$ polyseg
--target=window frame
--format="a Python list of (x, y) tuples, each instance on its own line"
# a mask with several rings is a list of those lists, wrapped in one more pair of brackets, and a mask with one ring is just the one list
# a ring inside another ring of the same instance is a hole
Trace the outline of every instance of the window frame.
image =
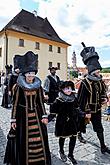
[(35, 42), (35, 49), (40, 50), (40, 43), (39, 42)]
[(53, 50), (53, 46), (51, 45), (49, 45), (49, 51), (52, 52)]
[(24, 47), (24, 39), (19, 39), (19, 47)]
[(61, 53), (61, 47), (57, 47), (57, 53)]

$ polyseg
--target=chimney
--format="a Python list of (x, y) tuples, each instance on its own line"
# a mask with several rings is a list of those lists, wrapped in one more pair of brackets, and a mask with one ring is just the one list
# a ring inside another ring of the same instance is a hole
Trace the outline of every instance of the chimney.
[(37, 11), (35, 10), (34, 9), (33, 13), (36, 18), (37, 16)]

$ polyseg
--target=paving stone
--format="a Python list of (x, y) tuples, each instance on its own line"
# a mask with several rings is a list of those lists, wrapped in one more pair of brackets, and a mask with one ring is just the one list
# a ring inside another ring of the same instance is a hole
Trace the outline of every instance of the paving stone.
[[(80, 143), (78, 139), (77, 140), (74, 152), (74, 155), (78, 163), (78, 165), (110, 165), (110, 155), (106, 154), (105, 155), (101, 154), (99, 146), (99, 142), (97, 138), (96, 133), (93, 131), (92, 126), (90, 123), (88, 126), (87, 124), (87, 132), (88, 133), (84, 134), (84, 138), (87, 140), (86, 144), (84, 144)], [(6, 139), (10, 126), (10, 122), (11, 110), (0, 107), (0, 165), (3, 165), (3, 161), (5, 150), (7, 138)], [(59, 153), (58, 138), (56, 138), (54, 134), (55, 126), (55, 120), (53, 123), (53, 121), (48, 124), (48, 136), (50, 149), (52, 157), (52, 165), (71, 165), (71, 161), (70, 163), (69, 159), (66, 163), (62, 162), (59, 156)], [(108, 121), (103, 120), (103, 118), (102, 117), (102, 121), (104, 128), (105, 132), (104, 133), (105, 137), (105, 141), (108, 147), (110, 147), (110, 122)], [(69, 139), (66, 139), (64, 149), (67, 156), (68, 152)], [(1, 101), (1, 97), (0, 99)], [(48, 106), (47, 107), (48, 109)]]

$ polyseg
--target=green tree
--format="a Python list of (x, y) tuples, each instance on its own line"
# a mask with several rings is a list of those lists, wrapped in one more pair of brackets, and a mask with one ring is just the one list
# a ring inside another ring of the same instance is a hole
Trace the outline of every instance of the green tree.
[(102, 68), (101, 73), (110, 73), (110, 67), (106, 68)]
[(76, 71), (70, 71), (70, 76), (75, 77), (73, 78), (78, 78), (78, 72)]

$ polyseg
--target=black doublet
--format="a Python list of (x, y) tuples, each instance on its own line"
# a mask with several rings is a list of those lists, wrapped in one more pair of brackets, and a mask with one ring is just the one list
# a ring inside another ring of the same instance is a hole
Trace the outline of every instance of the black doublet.
[(84, 78), (86, 79), (82, 80), (78, 93), (78, 100), (80, 104), (80, 108), (84, 111), (86, 111), (88, 114), (88, 112), (95, 113), (101, 109), (101, 106), (104, 98), (106, 98), (106, 90), (104, 82), (102, 80), (98, 81), (94, 81), (87, 78)]
[(49, 103), (53, 103), (53, 102), (56, 98), (58, 95), (59, 90), (59, 86), (58, 85), (60, 84), (58, 84), (60, 81), (59, 77), (56, 75), (57, 81), (50, 75), (48, 75), (48, 79), (50, 80), (49, 91), (48, 95), (49, 97), (48, 103), (49, 101)]

